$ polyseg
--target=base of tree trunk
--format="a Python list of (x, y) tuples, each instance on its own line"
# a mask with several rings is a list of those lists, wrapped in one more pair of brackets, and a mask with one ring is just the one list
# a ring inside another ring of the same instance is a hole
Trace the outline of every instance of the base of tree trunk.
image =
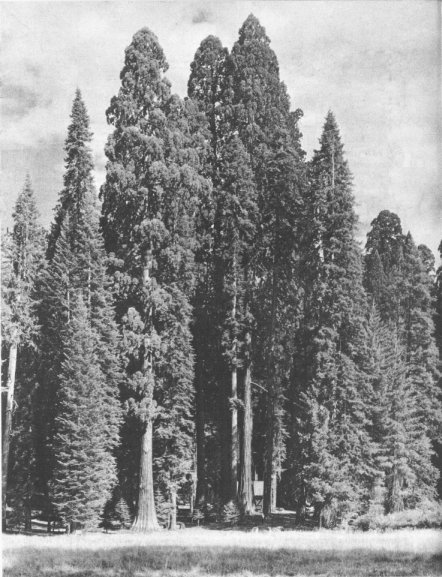
[(148, 520), (144, 520), (136, 519), (132, 525), (130, 530), (134, 532), (140, 533), (158, 531), (162, 530), (162, 528), (158, 522)]

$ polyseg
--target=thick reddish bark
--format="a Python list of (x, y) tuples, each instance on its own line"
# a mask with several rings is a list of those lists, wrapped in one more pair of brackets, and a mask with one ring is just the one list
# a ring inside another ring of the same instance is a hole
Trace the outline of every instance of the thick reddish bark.
[(231, 397), (232, 401), (231, 416), (231, 468), (230, 466), (231, 474), (231, 498), (236, 500), (238, 489), (238, 459), (239, 455), (238, 446), (239, 442), (238, 435), (238, 416), (237, 403), (238, 399), (237, 390), (237, 371), (236, 366), (232, 368), (231, 377)]
[[(145, 322), (146, 328), (145, 349), (143, 353), (143, 373), (147, 381), (149, 390), (145, 392), (149, 402), (146, 410), (145, 421), (145, 426), (142, 437), (138, 498), (136, 515), (131, 530), (139, 532), (146, 532), (160, 529), (156, 515), (154, 495), (153, 468), (153, 417), (151, 411), (151, 407), (153, 400), (153, 385), (150, 383), (154, 382), (152, 356), (150, 337), (150, 333), (152, 322), (152, 307), (149, 303), (145, 311)], [(142, 280), (143, 284), (146, 288), (150, 288), (150, 273), (152, 266), (152, 256), (150, 250), (146, 250), (144, 254), (144, 265), (142, 273)]]
[[(238, 416), (238, 411), (237, 404), (238, 400), (237, 365), (237, 335), (233, 334), (233, 354), (231, 374), (231, 448), (230, 455), (231, 459), (230, 468), (230, 498), (236, 500), (238, 496), (238, 469), (239, 447)], [(237, 310), (237, 282), (236, 259), (236, 254), (234, 254), (233, 262), (234, 274), (234, 283), (233, 298), (232, 315), (233, 323), (236, 324)]]
[(148, 416), (145, 430), (142, 437), (142, 445), (140, 465), (140, 471), (139, 488), (137, 510), (135, 519), (131, 529), (138, 532), (144, 532), (158, 530), (160, 527), (157, 520), (155, 507), (153, 478), (152, 455), (153, 428), (152, 419)]
[(246, 368), (244, 379), (244, 412), (243, 429), (242, 460), (242, 466), (240, 482), (240, 501), (245, 514), (249, 514), (253, 512), (252, 466), (252, 441), (253, 427), (251, 377), (251, 368), (249, 363)]

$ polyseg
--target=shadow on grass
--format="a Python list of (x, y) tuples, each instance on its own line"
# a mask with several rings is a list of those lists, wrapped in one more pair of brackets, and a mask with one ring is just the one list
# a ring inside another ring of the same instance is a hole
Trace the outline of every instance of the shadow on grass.
[(333, 551), (301, 550), (281, 548), (270, 549), (243, 547), (196, 546), (125, 546), (92, 550), (58, 549), (25, 549), (4, 551), (5, 566), (2, 573), (6, 577), (175, 577), (185, 575), (214, 577), (223, 575), (248, 576), (285, 576), (370, 577), (440, 576), (442, 571), (442, 555), (419, 554), (358, 549), (347, 551)]

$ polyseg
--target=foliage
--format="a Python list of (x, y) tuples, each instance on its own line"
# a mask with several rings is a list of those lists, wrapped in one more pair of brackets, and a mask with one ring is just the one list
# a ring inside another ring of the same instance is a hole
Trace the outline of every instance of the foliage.
[(116, 480), (116, 468), (107, 429), (107, 400), (102, 394), (105, 384), (105, 376), (100, 368), (94, 343), (94, 334), (89, 322), (87, 309), (80, 295), (73, 307), (67, 335), (65, 359), (62, 363), (59, 388), (56, 398), (57, 415), (55, 419), (55, 433), (53, 441), (54, 463), (53, 474), (49, 487), (52, 500), (60, 517), (68, 524), (78, 523), (87, 527), (96, 526), (104, 506), (110, 495)]
[[(47, 269), (39, 287), (41, 296), (40, 317), (42, 324), (42, 356), (39, 374), (41, 394), (38, 399), (39, 421), (39, 464), (43, 481), (42, 490), (49, 493), (59, 514), (69, 523), (84, 523), (91, 526), (96, 522), (116, 480), (115, 448), (118, 443), (121, 412), (118, 396), (121, 377), (119, 340), (114, 315), (112, 295), (106, 269), (107, 260), (99, 227), (98, 205), (92, 177), (93, 162), (89, 143), (92, 136), (89, 129), (89, 118), (79, 90), (77, 90), (72, 107), (71, 122), (65, 144), (66, 166), (63, 191), (61, 192), (49, 241)], [(85, 427), (79, 431), (79, 422)]]
[[(380, 313), (380, 319), (388, 328), (390, 335), (380, 345), (385, 362), (379, 382), (383, 381), (381, 387), (377, 386), (374, 404), (374, 427), (372, 433), (378, 444), (379, 466), (385, 473), (386, 498), (385, 505), (388, 512), (395, 512), (414, 507), (421, 500), (434, 498), (437, 472), (432, 462), (433, 454), (432, 439), (437, 438), (441, 412), (441, 397), (437, 386), (438, 374), (437, 353), (433, 334), (431, 256), (424, 247), (416, 247), (410, 234), (403, 235), (399, 216), (383, 210), (372, 223), (372, 228), (367, 236), (365, 283), (370, 297)], [(391, 351), (391, 343), (395, 344)]]
[(237, 525), (241, 517), (241, 509), (236, 501), (232, 500), (227, 503), (223, 506), (221, 516), (222, 522), (231, 525)]
[(126, 529), (130, 528), (132, 521), (132, 517), (126, 500), (122, 497), (118, 499), (112, 499), (107, 502), (104, 508), (102, 525), (106, 530), (111, 529)]
[(351, 175), (345, 157), (338, 127), (334, 115), (328, 112), (320, 141), (320, 148), (315, 152), (309, 167), (310, 187), (306, 189), (303, 201), (300, 247), (300, 274), (302, 286), (301, 300), (302, 306), (301, 318), (295, 339), (295, 362), (292, 373), (291, 408), (292, 443), (289, 455), (293, 489), (299, 496), (299, 506), (308, 499), (334, 516), (337, 509), (357, 507), (363, 492), (370, 464), (371, 440), (368, 435), (370, 390), (367, 386), (361, 363), (364, 340), (363, 328), (366, 309), (365, 297), (362, 285), (362, 267), (360, 250), (355, 240), (356, 217), (351, 186)]
[(356, 519), (354, 523), (355, 527), (364, 531), (368, 530), (385, 531), (396, 530), (409, 528), (414, 529), (426, 529), (431, 528), (438, 529), (442, 528), (442, 504), (435, 502), (425, 502), (415, 509), (406, 509), (402, 511), (390, 513), (386, 515), (378, 514), (366, 514)]
[(205, 517), (204, 513), (201, 509), (197, 508), (196, 508), (193, 513), (192, 518), (193, 521), (197, 523), (198, 527), (199, 526), (201, 521), (203, 521)]
[(36, 415), (34, 400), (36, 394), (35, 373), (40, 338), (40, 328), (37, 315), (39, 300), (36, 286), (44, 268), (44, 232), (38, 223), (38, 213), (35, 199), (29, 175), (17, 200), (13, 216), (14, 224), (12, 234), (6, 233), (2, 239), (1, 310), (1, 345), (4, 364), (1, 368), (2, 378), (2, 392), (6, 393), (5, 400), (2, 404), (2, 479), (3, 521), (5, 521), (6, 504), (10, 503), (15, 511), (25, 511), (25, 527), (29, 530), (30, 518), (30, 501), (37, 482), (35, 421)]
[(104, 509), (104, 526), (128, 526), (134, 509), (133, 529), (144, 531), (169, 523), (175, 496), (193, 490), (190, 478), (197, 477), (195, 518), (234, 524), (253, 509), (252, 475), (264, 480), (263, 512), (270, 513), (276, 501), (301, 513), (313, 505), (317, 522), (328, 529), (353, 523), (363, 528), (438, 527), (440, 512), (434, 502), (442, 459), (441, 430), (442, 272), (430, 250), (403, 232), (399, 216), (385, 209), (371, 222), (364, 254), (356, 240), (357, 223), (352, 178), (334, 113), (327, 114), (317, 149), (308, 163), (301, 147), (300, 110), (292, 111), (287, 89), (281, 81), (278, 60), (263, 26), (252, 14), (245, 21), (230, 52), (215, 36), (205, 38), (194, 55), (185, 100), (172, 93), (166, 57), (155, 35), (146, 27), (137, 32), (125, 52), (120, 86), (106, 113), (112, 131), (106, 145), (107, 164), (100, 205), (95, 191), (89, 117), (79, 89), (75, 95), (65, 145), (65, 173), (48, 239), (38, 224), (36, 204), (28, 177), (15, 207), (13, 231), (2, 238), (2, 375), (4, 383), (3, 494), (28, 529), (36, 495), (67, 524), (95, 526)]
[(170, 501), (166, 498), (161, 490), (157, 489), (155, 492), (155, 505), (157, 517), (159, 522), (162, 527), (167, 528), (169, 527), (171, 511), (171, 505)]

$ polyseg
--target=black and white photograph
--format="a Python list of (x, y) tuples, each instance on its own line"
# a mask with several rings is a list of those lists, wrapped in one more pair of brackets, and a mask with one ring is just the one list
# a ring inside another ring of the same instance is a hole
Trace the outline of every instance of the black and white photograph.
[(442, 0), (290, 0), (0, 1), (0, 99), (2, 567), (4, 577), (434, 577), (442, 574)]

